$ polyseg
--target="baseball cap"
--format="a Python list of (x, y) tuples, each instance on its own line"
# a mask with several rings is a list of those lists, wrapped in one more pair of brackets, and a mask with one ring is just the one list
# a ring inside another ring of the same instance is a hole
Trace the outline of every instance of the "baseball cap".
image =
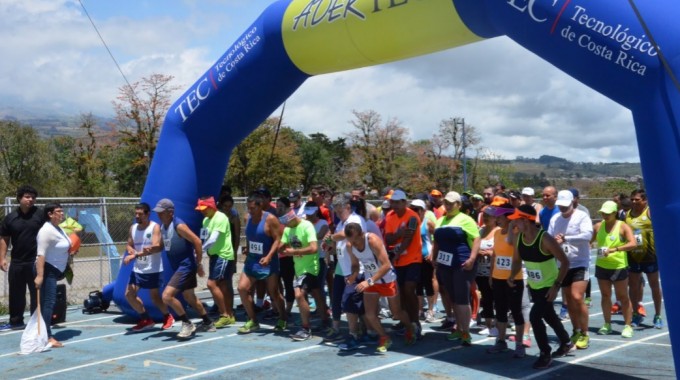
[(436, 189), (433, 189), (430, 193), (431, 196), (435, 196), (440, 197), (444, 194), (440, 193), (442, 192)]
[(558, 194), (556, 204), (557, 206), (568, 207), (572, 204), (574, 197), (573, 193), (569, 190), (562, 190), (558, 192)]
[(157, 212), (161, 212), (170, 210), (174, 210), (174, 203), (169, 199), (165, 198), (160, 200), (159, 200), (156, 205), (153, 209), (152, 211)]
[(511, 220), (522, 219), (522, 218), (527, 219), (531, 221), (536, 221), (536, 212), (535, 208), (529, 205), (522, 205), (515, 209), (514, 213), (506, 217)]
[(512, 190), (508, 192), (508, 196), (511, 198), (516, 199), (520, 199), (521, 197), (521, 193), (515, 190)]
[(574, 198), (578, 198), (579, 197), (579, 193), (578, 189), (574, 188), (570, 188), (569, 190), (572, 194)]
[(414, 199), (416, 200), (412, 200), (410, 204), (411, 207), (418, 207), (423, 209), (424, 210), (428, 209), (427, 208), (426, 205), (424, 201), (419, 199)]
[(452, 191), (447, 193), (444, 199), (448, 202), (451, 203), (457, 202), (461, 202), (461, 198), (460, 194), (454, 191)]
[(618, 208), (617, 204), (613, 201), (608, 201), (604, 202), (599, 211), (600, 213), (609, 214), (616, 212), (617, 212)]
[(300, 192), (295, 190), (292, 190), (288, 195), (288, 199), (293, 202), (294, 202), (300, 199)]
[(509, 202), (509, 201), (507, 198), (499, 196), (494, 196), (490, 205), (493, 206), (499, 206)]
[(524, 195), (534, 196), (535, 194), (535, 192), (533, 188), (530, 187), (526, 187), (522, 189), (521, 194)]
[(271, 198), (271, 194), (269, 190), (264, 186), (260, 186), (254, 191), (257, 193), (266, 197)]
[(403, 190), (394, 190), (391, 195), (390, 200), (395, 201), (407, 200), (407, 197)]
[(386, 200), (382, 202), (381, 207), (383, 209), (390, 209), (391, 207), (391, 206), (388, 200)]
[(199, 199), (196, 207), (195, 210), (202, 211), (207, 209), (210, 208), (217, 210), (216, 204), (213, 196), (210, 197), (205, 199)]
[(472, 200), (484, 201), (484, 199), (481, 195), (477, 194), (474, 194), (470, 197), (471, 199)]

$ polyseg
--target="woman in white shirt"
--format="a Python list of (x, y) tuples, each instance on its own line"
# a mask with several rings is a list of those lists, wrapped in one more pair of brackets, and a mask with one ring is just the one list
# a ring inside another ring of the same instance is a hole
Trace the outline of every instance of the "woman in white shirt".
[(41, 314), (45, 323), (51, 347), (59, 348), (64, 346), (53, 337), (50, 325), (54, 306), (56, 301), (57, 281), (63, 279), (70, 253), (71, 241), (63, 229), (59, 225), (64, 219), (64, 213), (62, 207), (57, 203), (49, 203), (44, 208), (46, 222), (39, 231), (37, 237), (37, 252), (35, 285), (40, 291)]

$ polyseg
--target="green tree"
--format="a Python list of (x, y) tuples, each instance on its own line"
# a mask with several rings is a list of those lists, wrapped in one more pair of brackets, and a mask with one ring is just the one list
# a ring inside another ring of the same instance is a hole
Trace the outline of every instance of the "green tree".
[(233, 150), (230, 159), (226, 178), (226, 182), (231, 184), (233, 190), (236, 195), (246, 195), (261, 185), (266, 185), (273, 195), (284, 194), (290, 189), (299, 188), (303, 179), (301, 160), (298, 150), (298, 145), (295, 138), (297, 132), (286, 126), (280, 128), (278, 137), (275, 147), (274, 142), (279, 118), (270, 118), (265, 121), (238, 145)]
[(346, 188), (351, 185), (348, 180), (347, 174), (351, 169), (349, 162), (351, 154), (350, 150), (346, 145), (345, 138), (339, 138), (332, 140), (322, 133), (315, 133), (308, 136), (298, 132), (297, 142), (299, 147), (298, 152), (300, 159), (302, 174), (301, 188), (306, 191), (316, 184), (321, 184), (329, 187), (333, 189), (341, 189)]

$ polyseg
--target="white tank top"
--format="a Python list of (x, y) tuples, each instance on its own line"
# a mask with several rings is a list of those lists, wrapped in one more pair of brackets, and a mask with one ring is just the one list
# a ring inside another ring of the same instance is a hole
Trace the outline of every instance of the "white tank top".
[[(137, 257), (134, 264), (133, 271), (136, 273), (145, 274), (163, 272), (162, 261), (162, 257), (160, 253), (150, 255)], [(151, 246), (153, 231), (156, 224), (155, 222), (151, 221), (145, 230), (138, 230), (138, 225), (136, 222), (131, 228), (131, 234), (134, 244), (134, 248), (136, 252), (142, 252), (143, 248)]]
[[(380, 267), (380, 264), (370, 247), (368, 241), (368, 237), (370, 233), (366, 233), (364, 240), (364, 250), (359, 250), (357, 246), (352, 246), (352, 252), (363, 266), (365, 274), (365, 278), (373, 277)], [(390, 269), (384, 277), (375, 283), (390, 283), (396, 281), (396, 276), (391, 264)]]

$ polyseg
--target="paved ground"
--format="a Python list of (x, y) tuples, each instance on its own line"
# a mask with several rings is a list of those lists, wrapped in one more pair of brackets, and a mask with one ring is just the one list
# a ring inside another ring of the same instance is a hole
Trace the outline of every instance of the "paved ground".
[[(493, 339), (473, 334), (473, 348), (457, 348), (444, 339), (444, 334), (429, 329), (439, 324), (425, 325), (425, 338), (412, 347), (405, 347), (400, 337), (395, 337), (393, 348), (385, 355), (376, 355), (371, 347), (348, 353), (339, 351), (336, 347), (325, 345), (317, 337), (305, 342), (293, 342), (285, 335), (274, 334), (270, 325), (251, 335), (237, 335), (234, 326), (214, 333), (198, 333), (192, 340), (179, 342), (174, 337), (179, 328), (179, 323), (170, 331), (155, 330), (134, 334), (125, 331), (136, 321), (114, 312), (86, 315), (78, 308), (69, 309), (66, 322), (54, 329), (56, 337), (65, 344), (65, 348), (24, 356), (17, 354), (22, 332), (0, 332), (0, 367), (5, 378), (42, 378), (62, 376), (69, 378), (234, 378), (246, 379), (257, 378), (287, 379), (309, 377), (329, 379), (373, 378), (390, 379), (476, 379), (505, 378), (522, 379), (543, 378), (631, 379), (635, 378), (652, 379), (676, 378), (667, 328), (659, 330), (646, 325), (636, 331), (633, 339), (623, 340), (618, 333), (605, 337), (594, 334), (603, 322), (599, 307), (599, 292), (594, 285), (591, 313), (591, 346), (568, 357), (556, 360), (549, 370), (535, 371), (531, 367), (537, 353), (535, 346), (529, 349), (526, 359), (513, 359), (511, 353), (495, 355), (486, 354), (485, 349), (493, 344)], [(621, 331), (621, 316), (614, 316), (614, 331)], [(238, 313), (239, 327), (245, 319), (244, 314)], [(568, 331), (572, 327), (565, 321)]]

